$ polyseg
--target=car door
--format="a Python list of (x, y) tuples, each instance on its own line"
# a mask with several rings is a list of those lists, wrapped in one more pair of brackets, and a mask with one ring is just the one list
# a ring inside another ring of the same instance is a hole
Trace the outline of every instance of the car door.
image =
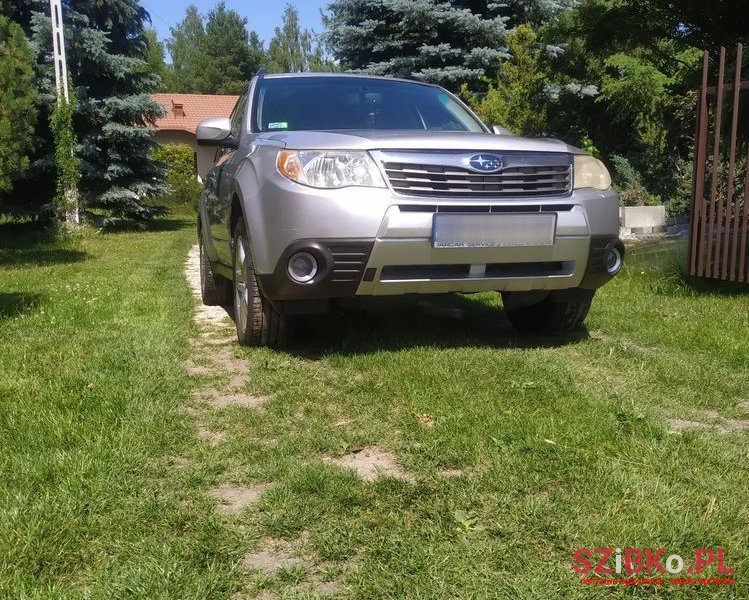
[(242, 159), (242, 153), (240, 149), (245, 133), (245, 111), (247, 104), (247, 94), (244, 94), (237, 103), (231, 116), (231, 137), (234, 142), (233, 146), (220, 149), (220, 155), (216, 159), (217, 173), (217, 185), (219, 201), (221, 205), (220, 226), (223, 236), (227, 243), (222, 243), (220, 252), (222, 261), (231, 264), (231, 239), (232, 233), (229, 229), (231, 212), (231, 204), (235, 188), (234, 181), (238, 166)]
[(234, 143), (230, 146), (220, 147), (217, 151), (213, 167), (205, 183), (206, 187), (205, 197), (211, 234), (219, 260), (226, 265), (231, 265), (232, 261), (231, 250), (231, 233), (229, 229), (229, 222), (233, 187), (232, 182), (233, 176), (236, 170), (236, 165), (232, 167), (232, 159), (237, 160), (240, 155), (236, 147), (241, 141), (247, 96), (243, 95), (237, 102), (231, 116), (231, 137)]

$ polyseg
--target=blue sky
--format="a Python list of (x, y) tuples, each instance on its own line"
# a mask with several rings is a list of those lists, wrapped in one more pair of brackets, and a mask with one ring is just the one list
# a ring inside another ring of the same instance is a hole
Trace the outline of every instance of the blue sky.
[[(286, 2), (282, 0), (226, 0), (226, 6), (235, 10), (248, 19), (248, 27), (258, 33), (266, 45), (272, 36), (275, 27), (280, 25), (282, 15)], [(171, 1), (167, 0), (142, 0), (142, 4), (151, 14), (152, 24), (159, 34), (159, 38), (163, 40), (169, 37), (169, 29), (183, 19), (187, 6), (194, 3), (202, 14), (206, 13), (217, 4), (218, 0)], [(319, 11), (330, 0), (292, 0), (290, 3), (296, 6), (300, 15), (300, 20), (304, 27), (314, 30), (319, 33), (323, 29)]]

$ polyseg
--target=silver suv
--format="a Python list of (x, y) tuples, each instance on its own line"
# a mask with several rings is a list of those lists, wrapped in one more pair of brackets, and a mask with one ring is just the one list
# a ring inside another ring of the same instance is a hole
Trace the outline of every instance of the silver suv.
[(566, 332), (583, 324), (596, 289), (613, 277), (622, 266), (624, 251), (618, 236), (618, 200), (602, 162), (560, 141), (517, 138), (498, 128), (491, 130), (455, 96), (437, 86), (404, 80), (341, 74), (268, 74), (259, 72), (228, 118), (209, 119), (198, 126), (197, 135), (200, 144), (217, 146), (215, 165), (206, 179), (199, 207), (199, 235), (203, 301), (210, 305), (233, 305), (239, 342), (245, 345), (281, 345), (293, 316), (325, 312), (331, 305), (394, 295), (500, 291), (508, 318), (519, 330), (550, 334)]

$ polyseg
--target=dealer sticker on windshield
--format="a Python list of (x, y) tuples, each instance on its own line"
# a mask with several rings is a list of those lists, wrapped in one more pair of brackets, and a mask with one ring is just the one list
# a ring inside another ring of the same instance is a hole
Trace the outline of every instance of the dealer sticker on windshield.
[(288, 129), (288, 122), (272, 122), (268, 124), (268, 129)]

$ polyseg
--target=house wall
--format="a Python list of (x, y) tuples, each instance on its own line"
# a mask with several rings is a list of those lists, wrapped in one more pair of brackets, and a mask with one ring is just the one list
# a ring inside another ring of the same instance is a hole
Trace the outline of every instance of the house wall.
[(212, 147), (198, 146), (195, 135), (184, 131), (168, 131), (160, 130), (154, 132), (154, 140), (158, 145), (173, 144), (185, 144), (191, 147), (197, 156), (197, 170), (198, 178), (201, 182), (209, 171), (213, 164), (216, 148)]

